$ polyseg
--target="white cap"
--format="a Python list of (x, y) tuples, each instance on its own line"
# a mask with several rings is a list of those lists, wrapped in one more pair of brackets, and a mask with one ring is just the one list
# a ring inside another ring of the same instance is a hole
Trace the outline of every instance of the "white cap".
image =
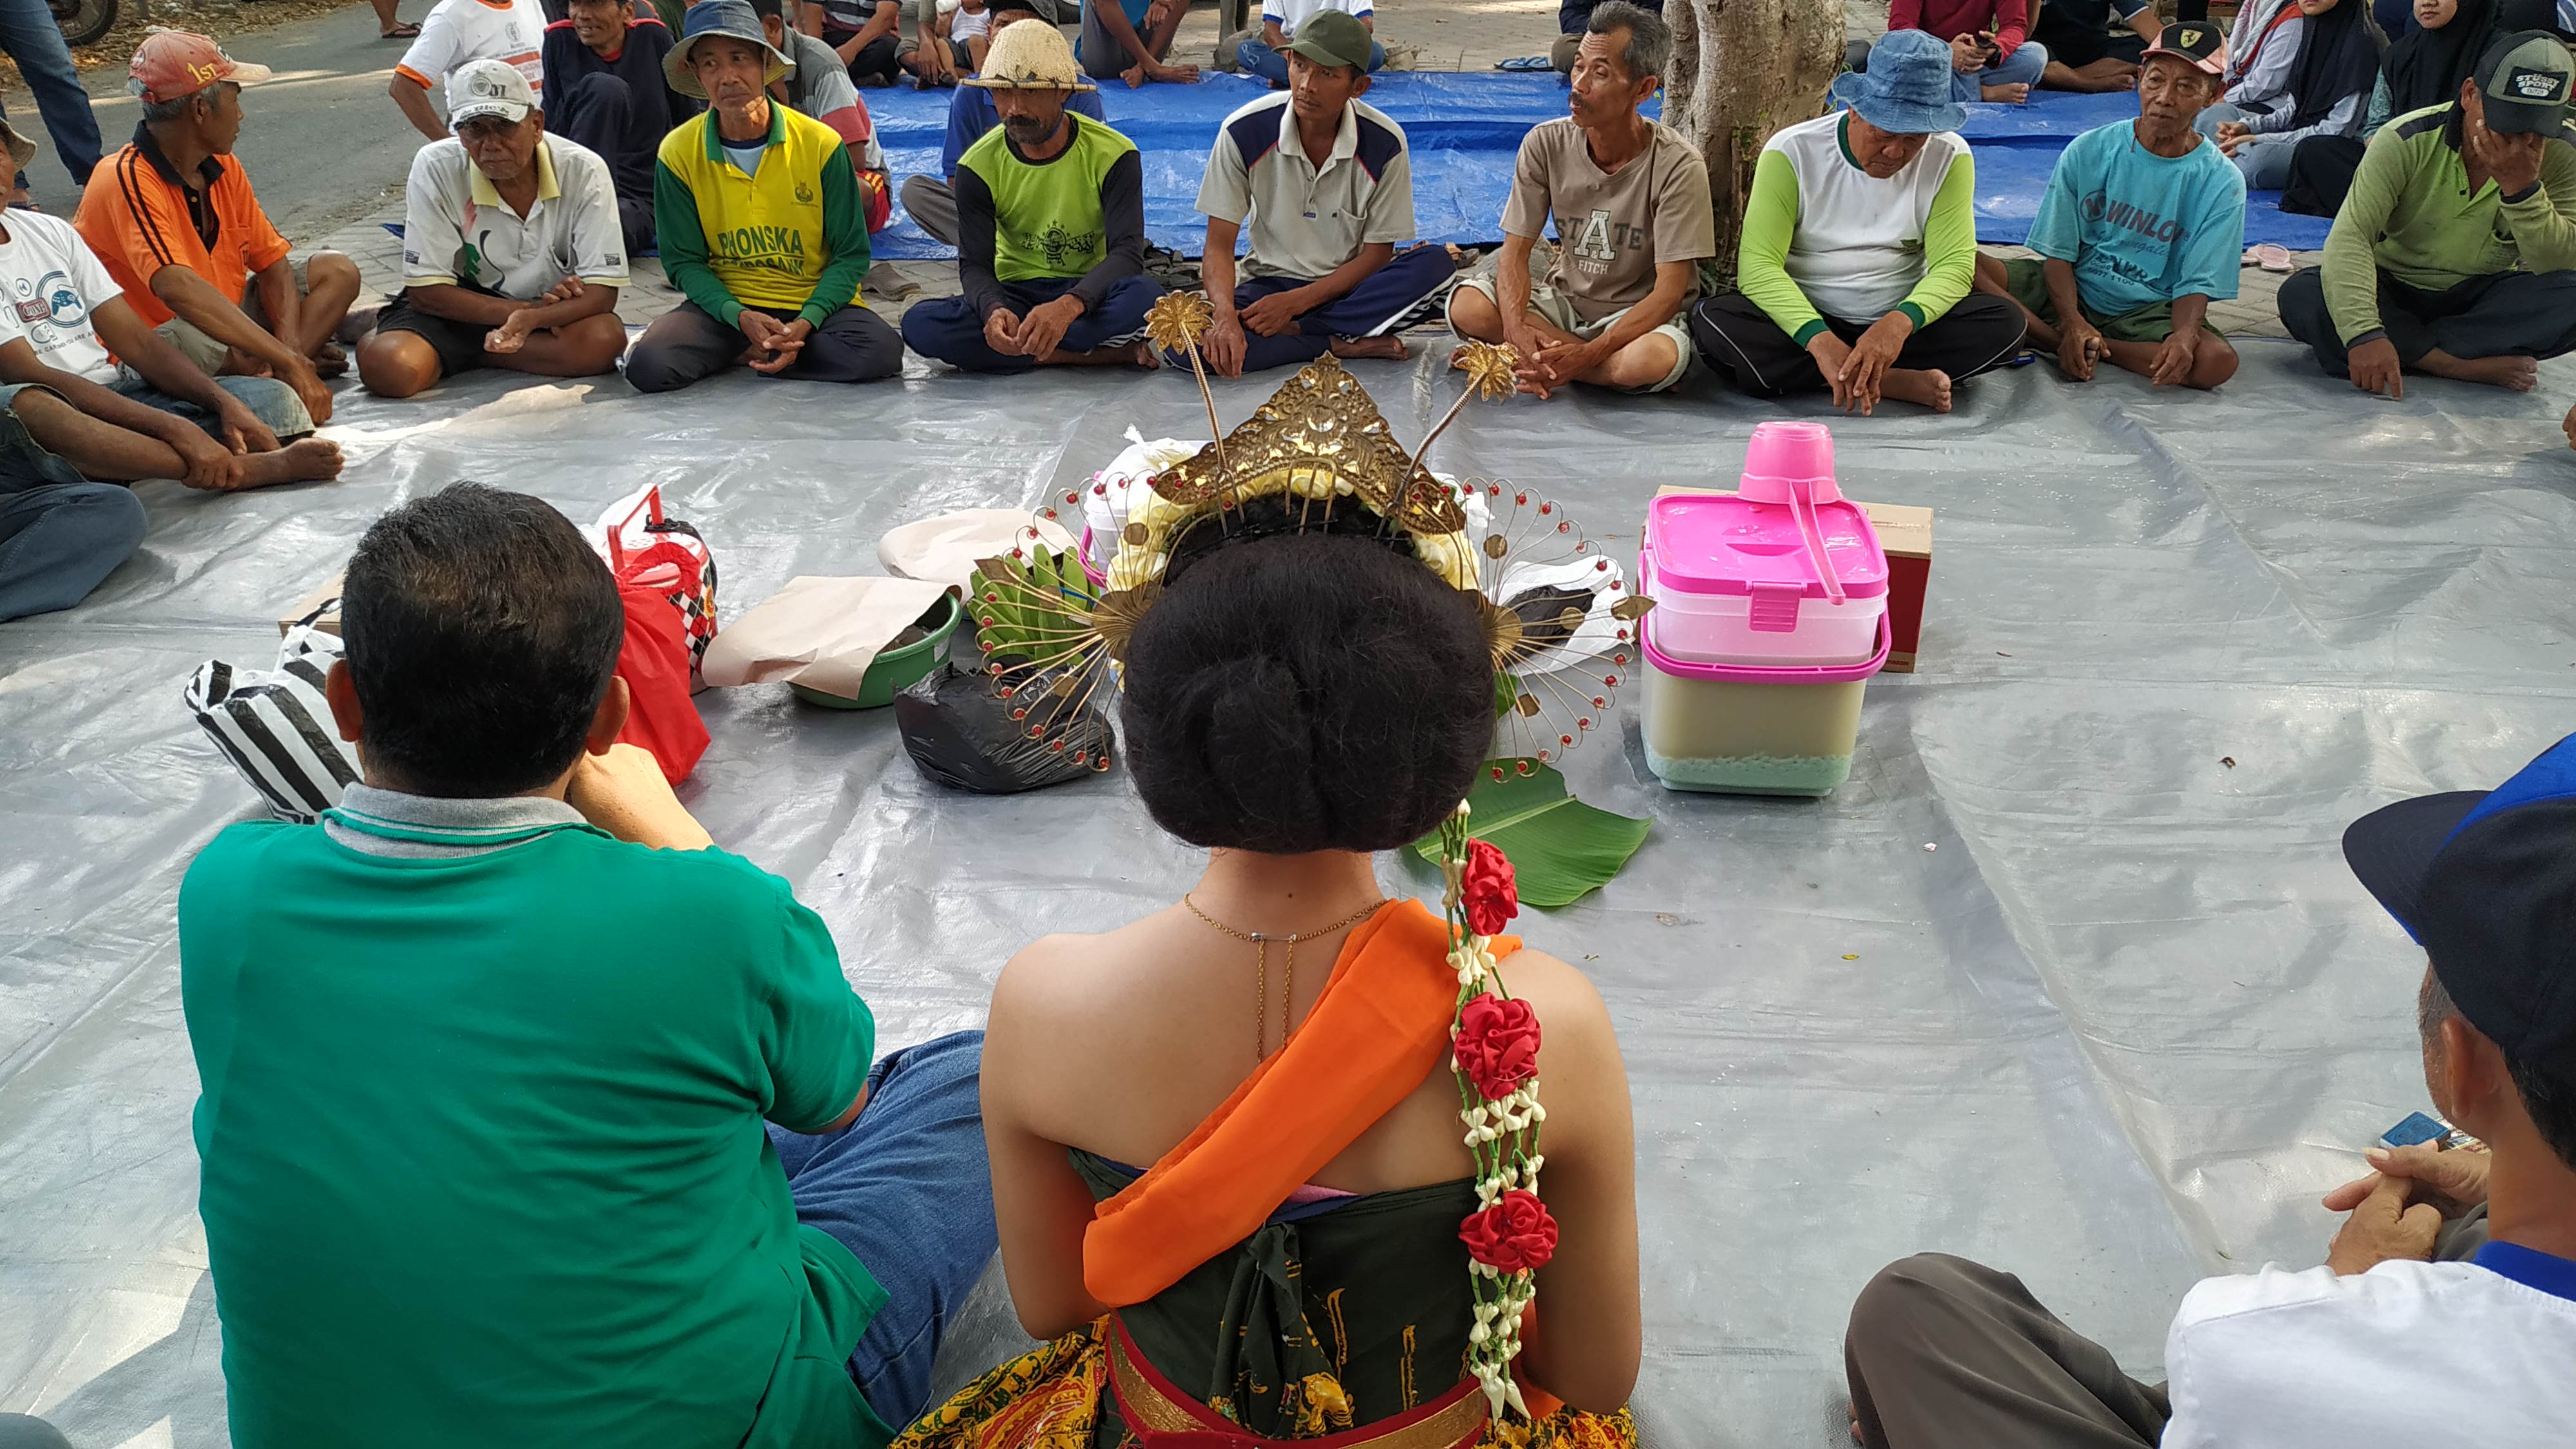
[(469, 61), (448, 75), (448, 121), (451, 128), (473, 119), (497, 117), (515, 123), (536, 108), (536, 97), (527, 79), (514, 65), (498, 59), (484, 58)]

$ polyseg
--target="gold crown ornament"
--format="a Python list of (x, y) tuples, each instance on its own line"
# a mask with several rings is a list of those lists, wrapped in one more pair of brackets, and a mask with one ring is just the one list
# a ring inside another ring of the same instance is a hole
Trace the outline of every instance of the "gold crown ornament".
[[(979, 562), (972, 608), (988, 673), (1030, 738), (1068, 748), (1068, 727), (1115, 677), (1137, 622), (1160, 600), (1174, 550), (1194, 530), (1213, 527), (1230, 536), (1246, 502), (1294, 499), (1297, 532), (1326, 530), (1339, 513), (1349, 534), (1354, 511), (1382, 536), (1399, 535), (1426, 568), (1475, 598), (1494, 666), (1497, 730), (1490, 771), (1532, 773), (1607, 725), (1615, 695), (1637, 656), (1637, 626), (1653, 601), (1630, 590), (1620, 566), (1587, 539), (1561, 505), (1503, 480), (1442, 478), (1423, 466), (1422, 456), (1471, 399), (1507, 396), (1514, 390), (1516, 354), (1508, 347), (1471, 342), (1454, 359), (1468, 386), (1411, 454), (1401, 446), (1361, 383), (1329, 355), (1299, 370), (1242, 424), (1194, 450), (1140, 441), (1116, 466), (1038, 510), (1043, 521), (1071, 525), (1065, 509), (1087, 523), (1076, 555), (1048, 549), (1032, 524), (1006, 553)], [(1148, 313), (1148, 336), (1156, 347), (1189, 355), (1216, 433), (1216, 413), (1196, 347), (1211, 314), (1196, 294), (1174, 294)], [(1109, 759), (1077, 749), (1081, 762), (1106, 770)]]

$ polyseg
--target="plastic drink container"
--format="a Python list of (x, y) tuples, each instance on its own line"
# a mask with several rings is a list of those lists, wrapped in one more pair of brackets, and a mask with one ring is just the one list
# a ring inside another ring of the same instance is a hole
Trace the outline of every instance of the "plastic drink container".
[(1842, 499), (1833, 477), (1830, 435), (1820, 424), (1771, 421), (1753, 432), (1739, 495), (1663, 495), (1652, 504), (1640, 559), (1640, 588), (1657, 601), (1640, 632), (1645, 672), (1642, 730), (1649, 768), (1670, 789), (1821, 797), (1848, 779), (1866, 680), (1884, 666), (1889, 648), (1886, 559), (1863, 511)]

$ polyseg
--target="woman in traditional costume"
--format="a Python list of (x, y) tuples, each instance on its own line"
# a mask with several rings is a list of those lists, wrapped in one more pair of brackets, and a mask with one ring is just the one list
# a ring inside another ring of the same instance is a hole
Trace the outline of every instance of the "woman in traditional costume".
[[(1155, 822), (1210, 855), (1199, 881), (1173, 905), (1104, 935), (1045, 937), (1008, 963), (992, 1000), (982, 1088), (1005, 1270), (1020, 1322), (1046, 1345), (977, 1381), (907, 1431), (903, 1449), (1240, 1449), (1320, 1438), (1338, 1449), (1635, 1444), (1625, 1405), (1639, 1365), (1641, 1332), (1632, 1125), (1624, 1071), (1604, 1003), (1576, 968), (1499, 934), (1514, 905), (1508, 864), (1470, 832), (1462, 801), (1487, 761), (1498, 705), (1496, 661), (1523, 657), (1549, 628), (1561, 644), (1618, 584), (1515, 613), (1484, 600), (1460, 500), (1396, 448), (1349, 374), (1319, 362), (1224, 443), (1156, 479), (1094, 598), (1076, 599), (1065, 626), (1120, 662), (1126, 762)], [(1444, 910), (1386, 896), (1371, 857), (1439, 831), (1447, 864)], [(1000, 645), (1024, 698), (1063, 699), (1033, 642)], [(1009, 626), (1007, 586), (982, 588), (986, 620)]]

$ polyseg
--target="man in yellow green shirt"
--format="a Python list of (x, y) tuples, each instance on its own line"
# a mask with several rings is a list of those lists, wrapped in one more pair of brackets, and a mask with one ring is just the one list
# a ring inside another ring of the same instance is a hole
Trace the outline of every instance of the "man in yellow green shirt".
[(857, 292), (871, 260), (863, 196), (842, 138), (827, 125), (771, 101), (767, 87), (787, 73), (791, 63), (769, 44), (748, 0), (708, 0), (689, 9), (682, 38), (665, 62), (668, 80), (681, 95), (708, 100), (709, 110), (675, 128), (664, 140), (656, 162), (655, 229), (664, 272), (688, 300), (650, 325), (629, 354), (626, 376), (643, 393), (682, 388), (739, 361), (760, 374), (820, 381), (860, 382), (898, 374), (904, 346), (892, 327), (862, 304)]

